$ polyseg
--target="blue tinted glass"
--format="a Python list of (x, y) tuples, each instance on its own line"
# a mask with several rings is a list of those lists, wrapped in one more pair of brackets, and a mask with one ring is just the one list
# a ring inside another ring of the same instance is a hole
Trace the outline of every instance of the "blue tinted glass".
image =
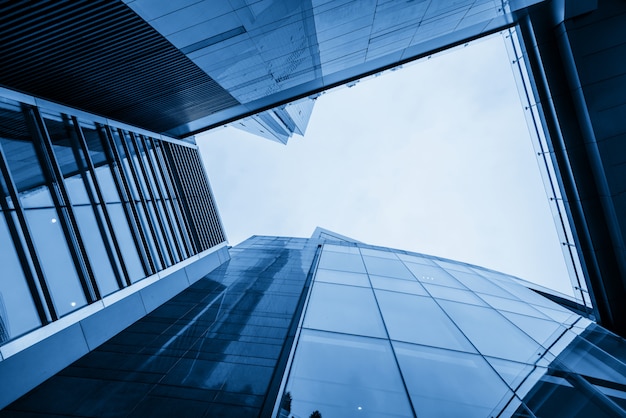
[(533, 363), (539, 358), (539, 354), (544, 351), (539, 345), (495, 310), (494, 309), (442, 300), (438, 302), (454, 322), (469, 339), (479, 352), (484, 355), (502, 358), (516, 361)]
[(380, 258), (378, 257), (362, 256), (369, 274), (411, 280), (415, 280), (414, 276), (411, 273), (400, 260), (396, 259)]
[(350, 416), (379, 417), (412, 417), (410, 406), (388, 341), (347, 335), (303, 330), (298, 343), (298, 347), (290, 373), (286, 389), (293, 399), (289, 416), (300, 417), (309, 417), (313, 411), (318, 410), (323, 417), (346, 417)]
[(546, 348), (550, 347), (552, 343), (564, 333), (565, 329), (561, 324), (553, 321), (515, 313), (502, 311), (501, 313), (516, 326), (532, 338)]
[(410, 281), (408, 280), (386, 277), (370, 275), (370, 278), (372, 285), (375, 289), (388, 290), (412, 294), (417, 295), (428, 296), (428, 294), (420, 283), (415, 280)]
[(451, 300), (464, 303), (468, 303), (476, 305), (486, 306), (486, 304), (477, 296), (471, 292), (464, 290), (451, 287), (435, 285), (434, 284), (424, 283), (423, 285), (433, 298)]
[(370, 283), (366, 274), (339, 271), (335, 270), (327, 270), (318, 268), (316, 272), (315, 279), (318, 282), (324, 282), (357, 286), (364, 287), (370, 287)]
[(44, 271), (45, 278), (50, 290), (54, 304), (59, 315), (64, 315), (86, 304), (86, 300), (79, 282), (78, 278), (59, 219), (56, 209), (29, 209), (25, 211), (30, 230), (35, 231), (32, 235), (38, 255)]
[(124, 211), (121, 204), (111, 203), (107, 205), (117, 241), (123, 255), (131, 282), (135, 282), (145, 277), (145, 275), (140, 258), (128, 225)]
[(474, 273), (469, 273), (452, 270), (447, 272), (472, 291), (494, 295), (507, 298), (514, 298), (514, 296), (504, 290), (489, 280)]
[(329, 284), (330, 283), (315, 282), (306, 312), (303, 326), (309, 328), (347, 333), (377, 337), (386, 338), (384, 327), (371, 289), (359, 287)]
[(74, 206), (74, 212), (88, 257), (102, 296), (108, 295), (119, 288), (114, 275), (113, 267), (107, 253), (103, 239), (99, 229), (91, 206)]
[(429, 347), (393, 342), (393, 346), (410, 395), (418, 417), (478, 417), (489, 417), (500, 402), (513, 396), (506, 384), (493, 370), (483, 357), (474, 354), (455, 352)]
[[(0, 344), (8, 340), (16, 337), (40, 325), (39, 319), (16, 252), (5, 219), (5, 213), (0, 212), (0, 264), (2, 271), (2, 278), (0, 282)], [(8, 212), (6, 216), (12, 216)]]
[(466, 351), (475, 351), (469, 342), (431, 298), (400, 293), (376, 290), (376, 295), (390, 339)]
[(382, 258), (386, 258), (396, 260), (398, 259), (394, 252), (379, 250), (365, 248), (361, 248), (361, 254), (365, 256), (377, 257)]
[(451, 276), (444, 270), (439, 267), (420, 264), (410, 263), (407, 262), (406, 265), (416, 278), (423, 283), (428, 283), (445, 286), (463, 289), (467, 289), (463, 285)]
[(366, 272), (360, 255), (356, 254), (336, 253), (338, 252), (323, 251), (320, 260), (318, 267), (326, 269), (364, 273)]

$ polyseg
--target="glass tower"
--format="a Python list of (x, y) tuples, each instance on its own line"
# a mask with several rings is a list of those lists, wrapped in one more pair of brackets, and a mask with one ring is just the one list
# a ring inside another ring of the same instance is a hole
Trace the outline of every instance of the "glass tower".
[[(187, 416), (368, 417), (610, 417), (626, 415), (626, 350), (626, 341), (597, 325), (584, 310), (576, 312), (554, 301), (568, 298), (553, 293), (546, 297), (542, 289), (517, 278), (472, 265), (425, 255), (336, 239), (326, 233), (310, 239), (255, 236), (230, 250), (229, 260), (160, 307), (9, 406), (4, 413), (36, 413), (90, 416), (107, 415), (165, 416), (174, 412)], [(62, 401), (48, 402), (60, 390), (65, 394)]]

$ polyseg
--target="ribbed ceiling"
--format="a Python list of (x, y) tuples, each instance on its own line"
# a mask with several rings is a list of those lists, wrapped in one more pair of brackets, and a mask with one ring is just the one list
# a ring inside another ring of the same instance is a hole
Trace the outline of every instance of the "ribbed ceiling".
[(2, 2), (0, 17), (0, 85), (108, 117), (157, 132), (162, 132), (240, 103), (122, 2), (97, 0), (67, 1), (50, 0), (33, 2)]

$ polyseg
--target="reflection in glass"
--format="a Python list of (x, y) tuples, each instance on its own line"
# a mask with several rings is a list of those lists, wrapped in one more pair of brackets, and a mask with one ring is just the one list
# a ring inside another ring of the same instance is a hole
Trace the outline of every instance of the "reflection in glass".
[(481, 418), (488, 417), (504, 397), (512, 396), (506, 385), (481, 356), (467, 353), (452, 353), (441, 349), (397, 342), (392, 343), (418, 417), (448, 417), (452, 418), (463, 417), (472, 417)]
[(8, 340), (16, 337), (41, 325), (31, 296), (5, 220), (5, 214), (0, 212), (0, 267), (2, 271), (0, 283), (0, 344)]
[(56, 310), (62, 316), (79, 308), (86, 304), (85, 296), (80, 285), (73, 261), (70, 255), (67, 243), (58, 219), (59, 216), (55, 208), (26, 210), (26, 217), (31, 231), (37, 231), (32, 235), (36, 248), (38, 257), (44, 270), (45, 278), (48, 284)]
[(318, 410), (323, 417), (340, 417), (359, 416), (375, 418), (380, 417), (409, 417), (413, 415), (388, 341), (355, 336), (316, 331), (303, 330), (299, 340), (298, 350), (294, 360), (286, 390), (291, 396), (291, 415), (298, 417), (309, 417), (313, 411)]
[(126, 218), (122, 205), (118, 203), (109, 203), (107, 205), (117, 241), (123, 255), (126, 266), (131, 282), (135, 282), (145, 277), (145, 274), (128, 224)]
[(108, 295), (119, 288), (115, 276), (112, 265), (107, 252), (91, 206), (75, 206), (74, 212), (87, 254), (98, 285), (98, 287), (102, 296)]
[(316, 273), (315, 280), (318, 282), (324, 282), (356, 286), (365, 287), (370, 287), (370, 283), (367, 274), (347, 272), (332, 270), (318, 269)]
[(454, 324), (431, 298), (400, 293), (376, 290), (376, 295), (390, 339), (458, 350), (475, 352), (472, 346)]
[(314, 283), (303, 326), (307, 328), (386, 338), (384, 327), (371, 289), (359, 287), (332, 284), (319, 282)]
[(406, 265), (408, 268), (419, 281), (423, 283), (429, 283), (444, 286), (453, 287), (461, 289), (466, 289), (466, 287), (464, 286), (443, 269), (439, 267), (420, 264), (410, 263), (407, 262)]
[(319, 268), (344, 271), (350, 271), (360, 273), (364, 273), (366, 272), (360, 255), (356, 254), (349, 254), (326, 251), (323, 251), (319, 263)]
[(544, 351), (539, 345), (519, 329), (511, 324), (508, 320), (495, 310), (489, 308), (472, 305), (462, 304), (455, 302), (442, 300), (438, 302), (446, 312), (481, 354), (517, 361), (534, 363)]
[(366, 256), (362, 256), (369, 274), (396, 278), (408, 280), (415, 280), (415, 278), (400, 260)]

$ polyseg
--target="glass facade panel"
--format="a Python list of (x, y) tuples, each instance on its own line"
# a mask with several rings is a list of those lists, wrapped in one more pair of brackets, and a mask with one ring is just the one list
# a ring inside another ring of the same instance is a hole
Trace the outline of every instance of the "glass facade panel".
[(316, 282), (324, 282), (356, 286), (365, 287), (370, 287), (370, 283), (366, 274), (358, 273), (345, 272), (333, 270), (318, 269), (315, 278)]
[(360, 254), (347, 254), (327, 251), (323, 251), (319, 263), (319, 268), (334, 270), (355, 272), (360, 273), (366, 273)]
[(299, 340), (299, 345), (290, 374), (290, 378), (286, 390), (292, 398), (290, 416), (309, 417), (315, 410), (319, 411), (322, 417), (346, 417), (350, 416), (377, 417), (409, 417), (413, 416), (391, 348), (388, 341), (355, 336), (307, 330), (303, 330)]
[(343, 253), (356, 254), (356, 255), (360, 254), (359, 248), (354, 246), (345, 246), (329, 244), (324, 244), (324, 248), (323, 246), (324, 251), (337, 252)]
[(428, 294), (422, 285), (418, 282), (414, 280), (410, 281), (402, 279), (370, 275), (372, 287), (376, 289), (387, 290), (412, 294), (417, 295), (428, 296)]
[(87, 302), (79, 281), (69, 249), (63, 232), (58, 220), (59, 216), (56, 210), (52, 208), (44, 209), (26, 209), (26, 216), (30, 229), (38, 233), (32, 234), (38, 257), (44, 270), (45, 278), (50, 290), (54, 304), (59, 316), (62, 316), (84, 306)]
[(313, 287), (303, 326), (308, 328), (369, 336), (375, 337), (386, 338), (385, 330), (371, 289), (358, 287), (316, 282)]
[(363, 259), (367, 268), (368, 273), (375, 275), (410, 280), (415, 280), (415, 278), (402, 262), (396, 259), (391, 259), (367, 256), (363, 256)]
[(107, 207), (110, 213), (117, 241), (123, 255), (126, 266), (131, 282), (135, 282), (145, 277), (145, 273), (142, 266), (141, 260), (131, 233), (122, 205), (114, 203), (108, 203)]
[(441, 349), (397, 342), (392, 343), (414, 407), (418, 417), (471, 417), (482, 418), (491, 416), (492, 412), (504, 398), (513, 396), (505, 383), (481, 356), (467, 353), (451, 352)]
[(8, 229), (5, 218), (5, 213), (0, 212), (0, 264), (2, 271), (2, 278), (0, 282), (0, 344), (29, 331), (41, 325), (32, 297), (27, 286), (25, 277)]
[(475, 292), (479, 292), (506, 298), (515, 298), (514, 296), (489, 280), (474, 273), (468, 273), (460, 271), (448, 270), (449, 274), (451, 275), (469, 289)]
[[(454, 322), (467, 337), (481, 354), (516, 361), (534, 363), (544, 351), (538, 344), (516, 327), (512, 326), (509, 321), (495, 310), (483, 307), (442, 300), (438, 302)], [(498, 338), (493, 337), (498, 334)]]
[(84, 238), (83, 240), (87, 254), (94, 272), (99, 289), (102, 296), (108, 295), (119, 288), (114, 271), (115, 266), (110, 259), (103, 242), (102, 237), (93, 210), (92, 206), (78, 206), (74, 208), (74, 212), (80, 233)]
[(412, 263), (406, 263), (406, 265), (416, 278), (423, 283), (428, 283), (462, 289), (466, 289), (467, 288), (455, 279), (447, 272), (439, 267)]
[(445, 286), (441, 286), (428, 283), (424, 283), (423, 285), (432, 297), (438, 299), (444, 299), (481, 306), (486, 306), (483, 300), (471, 292), (464, 290)]
[(387, 330), (391, 339), (401, 341), (471, 352), (475, 351), (471, 344), (435, 302), (430, 298), (386, 291), (376, 290), (376, 295)]

